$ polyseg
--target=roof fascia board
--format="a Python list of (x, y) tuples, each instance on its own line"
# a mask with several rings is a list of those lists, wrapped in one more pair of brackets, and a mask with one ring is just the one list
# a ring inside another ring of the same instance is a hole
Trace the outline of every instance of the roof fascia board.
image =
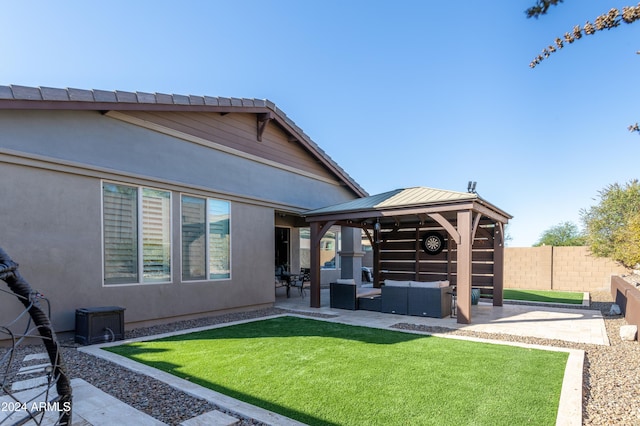
[(29, 110), (60, 110), (119, 111), (175, 111), (198, 112), (239, 113), (266, 113), (273, 111), (265, 106), (249, 106), (215, 105), (152, 103), (122, 102), (76, 101), (58, 101), (36, 100), (12, 100), (0, 99), (0, 109)]
[(396, 208), (384, 210), (377, 209), (339, 212), (306, 216), (306, 222), (314, 222), (332, 220), (337, 220), (341, 221), (348, 220), (353, 220), (399, 216), (420, 215), (418, 214), (450, 213), (468, 210), (479, 213), (487, 217), (496, 222), (507, 223), (510, 217), (501, 214), (478, 203), (474, 200), (450, 203), (427, 206), (414, 206), (403, 208)]
[(452, 204), (427, 206), (418, 207), (414, 206), (407, 208), (396, 208), (384, 210), (378, 209), (331, 213), (315, 215), (311, 215), (306, 217), (307, 222), (313, 222), (331, 220), (339, 220), (377, 218), (399, 216), (405, 216), (423, 214), (435, 213), (456, 212), (462, 210), (471, 210), (473, 206), (472, 202), (471, 203), (458, 204), (453, 207)]
[(485, 202), (480, 203), (475, 201), (474, 205), (473, 210), (482, 214), (498, 222), (500, 222), (505, 224), (513, 217), (490, 204)]

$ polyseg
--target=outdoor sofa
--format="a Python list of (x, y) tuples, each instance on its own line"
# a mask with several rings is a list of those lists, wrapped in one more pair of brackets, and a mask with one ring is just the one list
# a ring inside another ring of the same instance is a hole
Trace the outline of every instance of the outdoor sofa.
[(442, 318), (451, 315), (452, 298), (453, 288), (449, 285), (449, 281), (422, 282), (418, 281), (403, 281), (385, 280), (381, 295), (382, 307), (381, 311), (385, 313)]
[(360, 287), (356, 285), (355, 280), (351, 279), (339, 279), (335, 282), (330, 284), (330, 307), (340, 309), (355, 310), (359, 309), (358, 302), (360, 298), (367, 297), (379, 297), (381, 293), (381, 290), (373, 287)]
[(340, 280), (330, 284), (330, 304), (331, 308), (355, 310), (360, 309), (397, 314), (441, 318), (451, 315), (452, 298), (453, 290), (448, 281), (427, 282), (386, 280), (381, 289), (366, 287), (360, 287), (348, 280)]

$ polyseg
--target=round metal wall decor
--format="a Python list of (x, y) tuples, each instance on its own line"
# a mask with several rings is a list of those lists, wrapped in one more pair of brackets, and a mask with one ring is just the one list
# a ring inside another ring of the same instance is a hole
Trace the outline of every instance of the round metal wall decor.
[(428, 254), (432, 255), (436, 255), (440, 253), (444, 248), (445, 243), (443, 237), (439, 233), (435, 232), (427, 232), (423, 238), (422, 243), (422, 247), (424, 251)]

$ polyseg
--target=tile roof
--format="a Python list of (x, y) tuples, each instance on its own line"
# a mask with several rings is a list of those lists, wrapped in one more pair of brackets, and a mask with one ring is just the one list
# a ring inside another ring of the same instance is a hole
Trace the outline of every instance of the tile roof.
[[(255, 109), (259, 112), (265, 112), (269, 110), (275, 113), (280, 120), (281, 124), (287, 127), (346, 181), (347, 185), (360, 196), (367, 196), (367, 192), (318, 146), (302, 129), (271, 101), (265, 99), (217, 97), (188, 95), (137, 92), (92, 90), (69, 88), (32, 87), (17, 85), (0, 85), (0, 108), (10, 108), (13, 102), (27, 101), (19, 107), (23, 109), (41, 109), (45, 107), (65, 109), (96, 109), (129, 110), (133, 109), (166, 110), (213, 111), (241, 109)], [(40, 108), (37, 104), (46, 104)]]
[(252, 107), (266, 107), (283, 116), (287, 116), (271, 102), (263, 99), (232, 98), (173, 94), (138, 92), (93, 90), (70, 88), (32, 87), (16, 85), (0, 85), (0, 100), (54, 101), (67, 102), (120, 103), (168, 105), (182, 106), (186, 105), (193, 106), (217, 106)]

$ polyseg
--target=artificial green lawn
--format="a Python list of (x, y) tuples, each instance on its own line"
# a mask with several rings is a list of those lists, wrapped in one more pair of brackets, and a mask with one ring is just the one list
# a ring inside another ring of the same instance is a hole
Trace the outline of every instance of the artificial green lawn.
[(537, 290), (525, 290), (503, 289), (503, 299), (513, 300), (528, 301), (554, 303), (576, 304), (581, 305), (583, 301), (583, 292), (577, 292), (551, 291)]
[(484, 425), (555, 424), (567, 353), (433, 337), (294, 317), (279, 317), (145, 342), (128, 344), (105, 349), (173, 374), (230, 396), (312, 425)]

